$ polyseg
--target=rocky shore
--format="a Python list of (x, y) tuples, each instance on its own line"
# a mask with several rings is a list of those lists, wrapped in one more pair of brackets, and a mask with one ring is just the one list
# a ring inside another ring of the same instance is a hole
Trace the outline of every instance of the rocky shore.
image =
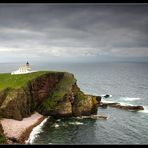
[(3, 126), (3, 131), (6, 137), (6, 143), (9, 144), (25, 144), (25, 140), (27, 140), (33, 128), (42, 122), (45, 118), (46, 117), (42, 115), (36, 112), (36, 113), (33, 114), (29, 117), (25, 118), (24, 117), (22, 121), (20, 121), (12, 119), (7, 119), (5, 118), (1, 120), (2, 128)]

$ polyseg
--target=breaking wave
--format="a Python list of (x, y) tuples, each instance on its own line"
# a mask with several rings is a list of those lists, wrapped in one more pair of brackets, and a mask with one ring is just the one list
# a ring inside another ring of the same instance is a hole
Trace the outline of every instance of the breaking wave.
[(85, 123), (79, 122), (75, 121), (77, 122), (69, 122), (69, 124), (76, 125), (83, 125)]
[(144, 113), (148, 113), (148, 106), (143, 106), (144, 108), (144, 110), (138, 111)]
[(25, 141), (26, 144), (30, 144), (34, 142), (32, 141), (36, 140), (34, 139), (38, 137), (38, 134), (42, 132), (42, 128), (43, 126), (47, 121), (49, 117), (48, 117), (42, 121), (39, 125), (34, 128), (33, 128), (32, 132), (31, 132), (29, 137), (28, 140)]
[(125, 101), (132, 101), (141, 100), (143, 98), (136, 98), (124, 97), (119, 98)]

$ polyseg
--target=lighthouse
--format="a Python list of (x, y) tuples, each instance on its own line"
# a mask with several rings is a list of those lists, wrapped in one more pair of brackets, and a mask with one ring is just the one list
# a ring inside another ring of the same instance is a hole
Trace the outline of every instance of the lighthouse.
[(25, 66), (23, 66), (19, 67), (19, 69), (15, 71), (11, 72), (11, 75), (16, 74), (25, 74), (33, 72), (32, 70), (31, 72), (31, 69), (29, 65), (29, 64), (28, 60)]

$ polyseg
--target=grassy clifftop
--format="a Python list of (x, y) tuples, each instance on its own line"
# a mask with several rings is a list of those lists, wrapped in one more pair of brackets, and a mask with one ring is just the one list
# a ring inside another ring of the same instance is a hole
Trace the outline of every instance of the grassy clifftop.
[(55, 73), (59, 73), (61, 72), (49, 71), (37, 71), (39, 72), (35, 72), (26, 74), (14, 75), (9, 74), (11, 73), (4, 73), (0, 74), (0, 91), (5, 89), (8, 88), (12, 88), (17, 89), (22, 87), (26, 85), (28, 81), (30, 81), (40, 76), (46, 74)]

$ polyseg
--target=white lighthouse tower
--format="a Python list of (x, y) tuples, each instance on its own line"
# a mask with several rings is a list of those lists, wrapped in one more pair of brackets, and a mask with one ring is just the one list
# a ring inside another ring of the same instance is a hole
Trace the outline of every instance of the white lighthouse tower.
[(11, 75), (18, 74), (25, 74), (33, 72), (32, 70), (31, 72), (31, 67), (29, 66), (29, 62), (27, 61), (26, 65), (19, 67), (19, 69), (15, 71), (11, 72)]

